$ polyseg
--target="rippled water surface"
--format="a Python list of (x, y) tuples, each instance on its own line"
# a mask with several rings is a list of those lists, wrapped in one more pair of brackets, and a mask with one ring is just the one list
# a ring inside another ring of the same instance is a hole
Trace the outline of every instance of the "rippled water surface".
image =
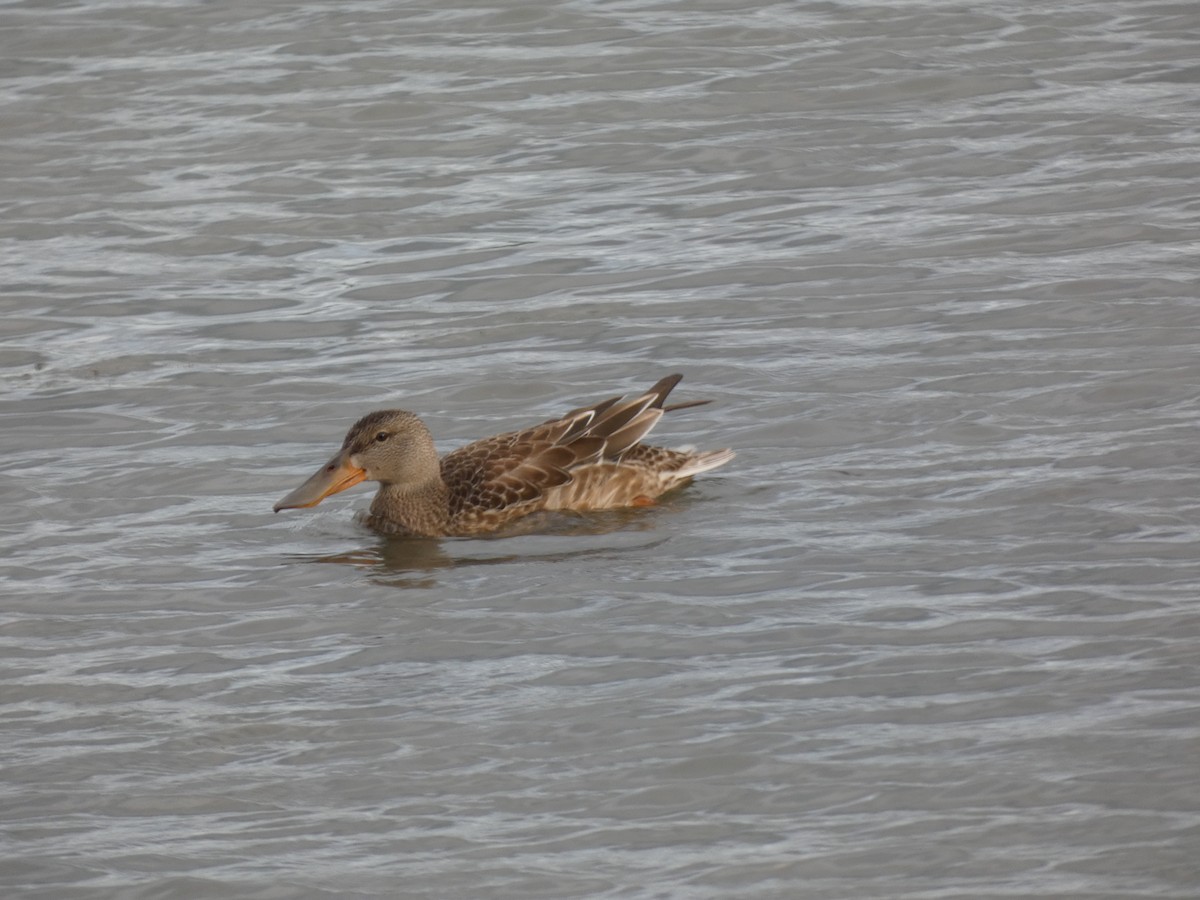
[[(1193, 898), (1200, 895), (1200, 439), (1200, 194), (1199, 11), (1192, 1), (776, 3), (713, 0), (418, 5), (380, 0), (221, 3), (32, 0), (0, 4), (0, 410), (2, 461), (0, 879), (5, 897), (848, 898)], [(328, 457), (353, 419), (379, 405), (417, 410), (445, 448), (648, 384), (674, 370), (686, 374), (676, 397), (716, 402), (667, 416), (656, 433), (664, 443), (736, 448), (738, 459), (652, 509), (593, 516), (506, 538), (420, 542), (380, 538), (354, 522), (369, 493), (360, 488), (311, 510), (272, 516), (271, 504)]]

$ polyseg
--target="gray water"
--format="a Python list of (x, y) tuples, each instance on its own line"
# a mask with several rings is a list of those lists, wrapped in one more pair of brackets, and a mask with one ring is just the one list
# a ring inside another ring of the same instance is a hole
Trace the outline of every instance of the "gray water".
[[(234, 898), (1193, 898), (1200, 895), (1200, 390), (1200, 6), (1126, 0), (751, 3), (744, 0), (414, 4), (384, 0), (206, 2), (30, 1), (0, 4), (0, 415), (4, 445), (0, 515), (0, 885), (6, 898)], [(384, 405), (418, 411), (445, 448), (648, 384), (674, 370), (686, 376), (675, 397), (716, 401), (666, 417), (655, 434), (662, 443), (736, 448), (737, 460), (651, 509), (585, 517), (505, 539), (415, 542), (377, 537), (354, 521), (370, 496), (362, 487), (311, 510), (272, 516), (271, 505), (330, 455), (355, 417)]]

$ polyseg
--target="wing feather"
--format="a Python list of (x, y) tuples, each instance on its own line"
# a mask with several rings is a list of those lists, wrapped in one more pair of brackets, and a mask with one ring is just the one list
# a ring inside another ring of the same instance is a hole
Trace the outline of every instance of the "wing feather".
[(640, 445), (666, 411), (696, 405), (698, 401), (664, 407), (666, 397), (683, 376), (673, 374), (659, 381), (648, 392), (628, 398), (616, 397), (573, 410), (560, 417), (523, 430), (498, 435), (469, 444), (443, 457), (441, 464), (442, 477), (450, 489), (452, 516), (465, 509), (496, 510), (539, 502), (549, 490), (571, 483), (575, 473), (604, 462), (618, 463), (622, 456)]

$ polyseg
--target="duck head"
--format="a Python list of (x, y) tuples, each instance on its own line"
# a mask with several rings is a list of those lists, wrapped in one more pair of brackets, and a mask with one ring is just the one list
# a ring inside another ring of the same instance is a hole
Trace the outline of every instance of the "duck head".
[(374, 481), (389, 485), (420, 484), (438, 476), (439, 470), (437, 454), (430, 433), (415, 415), (403, 410), (384, 410), (370, 413), (362, 418), (349, 430), (338, 453), (302, 484), (275, 504), (274, 511), (315, 506), (327, 497), (345, 490), (364, 481)]

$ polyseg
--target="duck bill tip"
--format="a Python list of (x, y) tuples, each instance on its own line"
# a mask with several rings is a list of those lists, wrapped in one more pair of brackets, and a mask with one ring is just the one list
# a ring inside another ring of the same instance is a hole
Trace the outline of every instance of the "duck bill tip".
[(317, 505), (328, 496), (345, 490), (367, 479), (365, 469), (355, 466), (346, 459), (336, 458), (331, 462), (324, 466), (305, 482), (277, 502), (272, 508), (275, 513), (288, 509), (310, 508)]

